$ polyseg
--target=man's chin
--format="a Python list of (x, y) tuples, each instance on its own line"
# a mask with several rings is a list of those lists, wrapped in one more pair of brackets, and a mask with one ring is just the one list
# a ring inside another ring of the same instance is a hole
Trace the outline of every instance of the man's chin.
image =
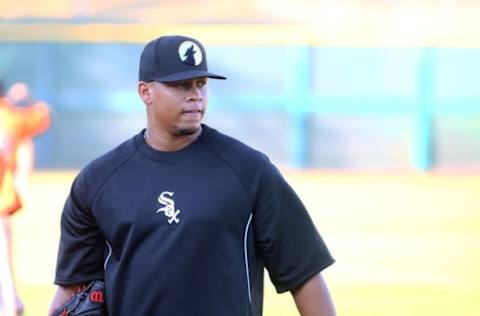
[(197, 133), (201, 130), (201, 126), (199, 125), (200, 126), (182, 127), (178, 129), (178, 134), (182, 136), (186, 136), (193, 135)]

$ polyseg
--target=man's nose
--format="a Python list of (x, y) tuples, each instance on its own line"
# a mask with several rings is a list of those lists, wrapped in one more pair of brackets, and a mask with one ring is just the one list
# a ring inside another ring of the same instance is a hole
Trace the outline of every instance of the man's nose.
[(203, 96), (202, 91), (200, 87), (192, 86), (191, 90), (190, 88), (189, 100), (194, 101), (198, 101), (196, 102), (203, 100)]

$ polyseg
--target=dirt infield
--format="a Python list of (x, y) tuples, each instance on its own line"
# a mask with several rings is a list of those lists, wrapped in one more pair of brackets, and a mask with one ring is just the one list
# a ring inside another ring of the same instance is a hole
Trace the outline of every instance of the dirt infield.
[[(480, 315), (480, 304), (477, 299), (480, 292), (480, 251), (480, 175), (427, 174), (352, 174), (289, 172), (285, 175), (308, 207), (313, 218), (337, 261), (335, 265), (325, 271), (325, 275), (332, 291), (339, 315), (373, 316), (378, 315)], [(15, 258), (16, 276), (26, 307), (27, 315), (44, 315), (55, 288), (52, 284), (59, 233), (59, 216), (75, 171), (61, 172), (37, 172), (32, 176), (28, 200), (24, 209), (14, 217)], [(266, 291), (265, 316), (296, 315), (294, 303), (289, 294), (276, 295), (270, 285)]]

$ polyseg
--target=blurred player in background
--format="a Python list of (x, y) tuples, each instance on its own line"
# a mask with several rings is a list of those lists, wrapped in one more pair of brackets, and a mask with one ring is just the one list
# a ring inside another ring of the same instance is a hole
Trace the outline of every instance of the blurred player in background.
[[(22, 315), (24, 309), (16, 289), (13, 276), (12, 255), (12, 234), (10, 217), (22, 207), (22, 193), (25, 193), (28, 175), (33, 167), (33, 151), (32, 138), (48, 129), (50, 123), (48, 106), (44, 103), (32, 100), (29, 95), (27, 87), (20, 83), (12, 86), (6, 95), (1, 92), (0, 99), (0, 216), (1, 221), (0, 230), (0, 301), (6, 315)], [(16, 103), (25, 103), (23, 107), (16, 106)]]
[[(15, 185), (22, 201), (24, 200), (28, 192), (28, 185), (29, 175), (33, 172), (35, 157), (35, 153), (33, 139), (30, 137), (21, 140), (16, 151)], [(9, 89), (7, 93), (7, 97), (15, 107), (27, 107), (36, 104), (37, 102), (30, 93), (26, 84), (22, 83), (14, 83)]]

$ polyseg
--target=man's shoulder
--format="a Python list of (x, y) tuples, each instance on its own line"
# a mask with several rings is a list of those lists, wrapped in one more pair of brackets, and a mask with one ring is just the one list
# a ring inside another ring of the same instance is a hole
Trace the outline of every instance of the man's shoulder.
[(259, 183), (261, 176), (264, 172), (271, 165), (269, 159), (264, 153), (249, 146), (241, 141), (230, 136), (228, 136), (211, 128), (207, 128), (205, 140), (207, 147), (240, 178), (241, 182), (250, 186), (255, 187), (252, 183)]
[(259, 150), (255, 149), (241, 141), (233, 137), (220, 132), (213, 128), (205, 126), (205, 135), (204, 139), (207, 146), (222, 159), (227, 160), (227, 162), (234, 162), (247, 163), (245, 162), (257, 163), (268, 160), (267, 156)]
[(139, 147), (137, 143), (138, 134), (133, 137), (125, 141), (113, 149), (96, 158), (86, 165), (81, 171), (79, 175), (87, 181), (101, 181), (110, 176), (113, 172), (119, 168), (132, 157)]

